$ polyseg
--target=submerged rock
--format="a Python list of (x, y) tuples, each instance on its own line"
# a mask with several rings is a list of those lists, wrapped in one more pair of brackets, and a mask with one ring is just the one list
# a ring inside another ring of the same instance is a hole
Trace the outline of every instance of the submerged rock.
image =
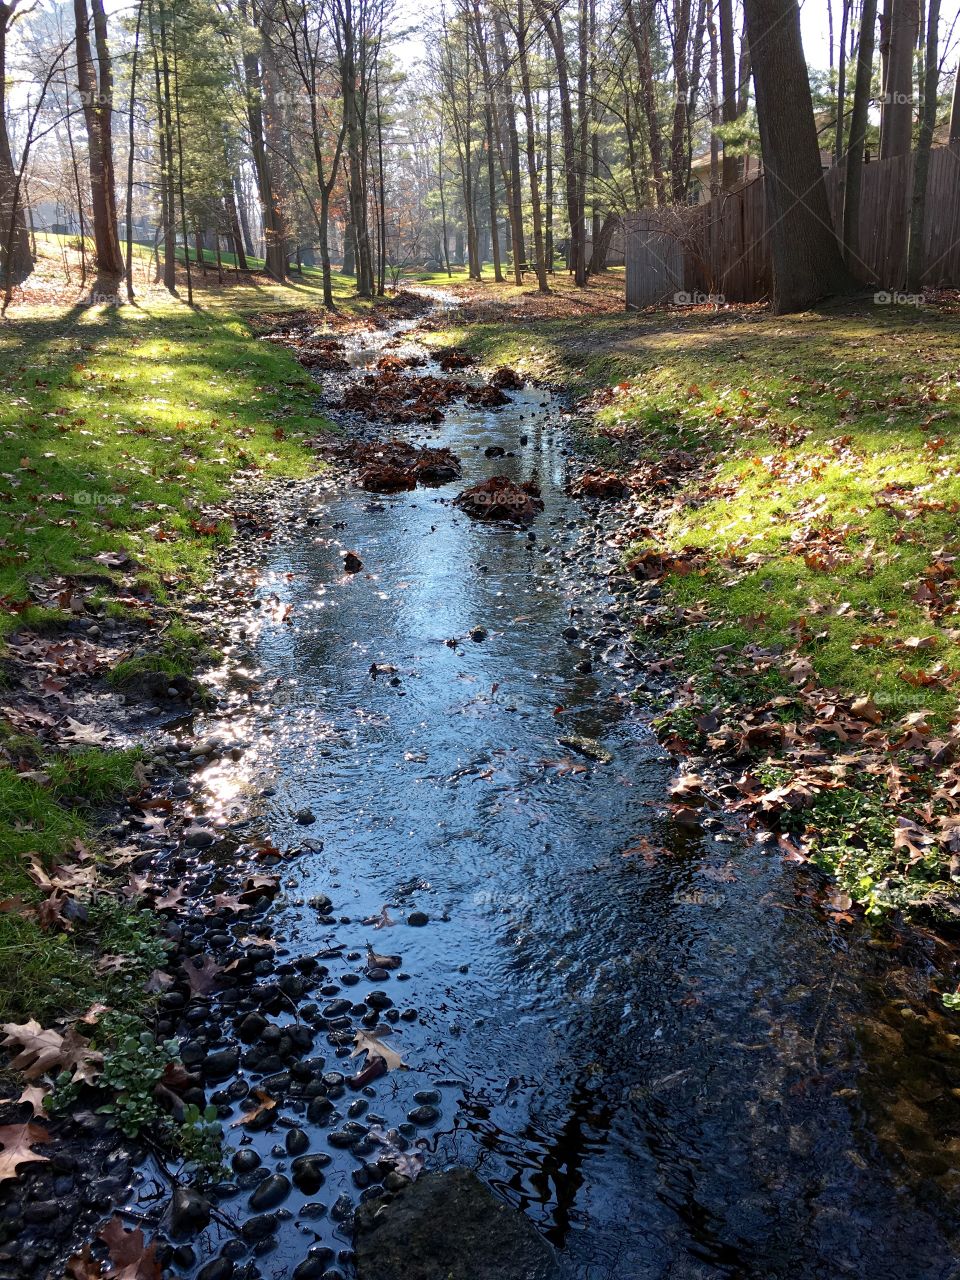
[(459, 1169), (427, 1174), (400, 1190), (390, 1201), (373, 1200), (360, 1206), (355, 1219), (356, 1268), (360, 1280), (560, 1280), (560, 1273), (550, 1249), (520, 1212), (496, 1199), (471, 1170)]

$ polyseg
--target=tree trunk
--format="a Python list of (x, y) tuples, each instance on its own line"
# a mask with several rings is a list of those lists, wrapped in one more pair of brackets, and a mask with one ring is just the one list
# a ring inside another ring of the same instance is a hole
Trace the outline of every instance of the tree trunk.
[[(650, 28), (653, 12), (652, 0), (626, 0), (625, 12), (632, 41), (637, 59), (641, 90), (648, 131), (648, 144), (656, 205), (666, 204), (666, 189), (663, 166), (663, 151), (661, 130), (657, 108), (650, 45)], [(642, 13), (637, 14), (637, 4), (644, 6)]]
[[(248, 46), (244, 50), (243, 60), (249, 134), (264, 232), (264, 255), (266, 272), (281, 283), (286, 273), (286, 251), (272, 177), (272, 170), (266, 147), (264, 131), (264, 93), (260, 62), (257, 52)], [(247, 19), (247, 7), (245, 0), (240, 0), (240, 14)]]
[[(844, 151), (846, 79), (846, 38), (852, 0), (843, 0), (841, 24), (837, 90), (837, 110), (836, 131), (834, 147), (834, 162), (838, 163)], [(875, 15), (876, 11), (876, 0), (872, 0)], [(874, 45), (871, 40), (871, 50)], [(876, 22), (874, 17), (874, 28)]]
[(801, 310), (826, 296), (850, 287), (832, 225), (823, 178), (811, 95), (801, 38), (798, 0), (745, 0), (747, 29), (754, 60), (754, 78), (760, 132), (773, 273), (773, 309), (777, 314)]
[(493, 150), (494, 145), (492, 112), (488, 103), (485, 109), (486, 151), (490, 238), (495, 282), (503, 282), (504, 278), (502, 272), (499, 237), (497, 223), (497, 203), (496, 180)]
[(919, 291), (922, 287), (923, 265), (923, 243), (926, 209), (926, 194), (930, 154), (936, 118), (939, 77), (938, 50), (938, 33), (940, 0), (929, 0), (927, 17), (926, 46), (922, 85), (922, 112), (919, 139), (914, 161), (914, 179), (909, 236), (907, 281), (908, 289)]
[(958, 65), (954, 86), (949, 133), (949, 142), (951, 146), (960, 143), (960, 65)]
[(593, 242), (592, 253), (589, 268), (591, 274), (606, 271), (606, 259), (609, 252), (610, 245), (619, 220), (616, 214), (608, 211), (598, 234)]
[(545, 143), (545, 253), (548, 274), (554, 274), (554, 258), (555, 257), (553, 227), (554, 183), (552, 116), (552, 95), (548, 85), (547, 93), (546, 114)]
[(914, 53), (918, 38), (920, 13), (918, 0), (885, 0), (882, 47), (885, 51), (885, 70), (881, 105), (880, 159), (909, 154), (912, 148), (914, 111), (913, 76)]
[(245, 195), (239, 173), (235, 173), (232, 182), (233, 194), (242, 235), (244, 254), (248, 257), (254, 256), (254, 248)]
[(535, 265), (539, 291), (545, 294), (550, 292), (547, 278), (548, 264), (543, 233), (541, 200), (536, 150), (535, 120), (527, 43), (527, 32), (522, 0), (518, 0), (518, 24), (516, 33), (518, 52), (518, 60), (524, 104), (526, 131), (526, 153), (532, 212)]
[(853, 103), (847, 152), (843, 212), (843, 242), (846, 264), (852, 274), (859, 274), (858, 269), (865, 270), (860, 258), (859, 226), (865, 139), (871, 90), (877, 6), (877, 0), (863, 0), (862, 7)]
[(0, 240), (3, 274), (8, 286), (28, 275), (34, 266), (23, 208), (16, 196), (18, 185), (9, 138), (6, 115), (7, 70), (6, 65), (6, 39), (13, 8), (9, 3), (0, 3)]
[(711, 0), (708, 27), (710, 52), (708, 68), (708, 84), (710, 104), (710, 197), (715, 197), (721, 189), (720, 164), (720, 141), (716, 130), (720, 120), (720, 106), (718, 85), (719, 47), (717, 23), (714, 14), (714, 4)]
[(224, 205), (229, 234), (236, 260), (237, 269), (245, 272), (249, 269), (246, 256), (245, 239), (240, 220), (238, 204), (235, 193), (237, 178), (226, 180), (224, 191)]
[(502, 110), (498, 113), (502, 128), (505, 124), (507, 139), (507, 151), (506, 162), (503, 167), (507, 196), (514, 264), (514, 281), (517, 286), (522, 285), (526, 259), (523, 226), (522, 188), (519, 141), (510, 64), (503, 27), (502, 19), (498, 11), (494, 9), (493, 20), (498, 58), (498, 74), (502, 95)]
[(583, 286), (586, 282), (583, 208), (579, 199), (580, 185), (579, 172), (582, 167), (582, 156), (578, 156), (578, 131), (574, 125), (569, 79), (569, 70), (563, 28), (557, 13), (548, 11), (543, 0), (534, 0), (537, 11), (546, 28), (555, 55), (558, 92), (560, 102), (566, 200), (571, 242), (570, 259), (576, 283)]
[[(733, 17), (733, 0), (718, 0), (718, 8), (720, 39), (720, 61), (722, 93), (721, 120), (724, 125), (731, 125), (737, 118), (737, 96), (735, 51)], [(736, 185), (740, 176), (740, 166), (730, 144), (724, 140), (723, 148), (721, 182), (722, 190), (729, 191)]]
[(687, 143), (687, 97), (689, 89), (689, 76), (687, 64), (687, 50), (690, 34), (690, 21), (691, 7), (690, 0), (673, 0), (673, 58), (675, 97), (671, 142), (671, 178), (672, 196), (674, 203), (685, 203), (689, 181), (690, 160)]
[(123, 276), (124, 270), (118, 231), (112, 140), (113, 81), (103, 0), (91, 0), (98, 65), (94, 65), (89, 36), (90, 18), (85, 0), (73, 0), (76, 29), (76, 51), (78, 84), (87, 132), (96, 261), (98, 271), (107, 276)]
[(128, 149), (126, 205), (126, 261), (125, 266), (127, 299), (131, 303), (134, 299), (133, 272), (133, 197), (135, 150), (135, 115), (140, 37), (143, 13), (143, 0), (138, 3), (134, 41), (130, 83), (128, 113)]

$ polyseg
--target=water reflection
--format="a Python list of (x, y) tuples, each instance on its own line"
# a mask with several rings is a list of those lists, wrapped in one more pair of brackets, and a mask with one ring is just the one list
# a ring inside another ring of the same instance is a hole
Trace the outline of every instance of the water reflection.
[[(373, 502), (364, 493), (322, 491), (264, 546), (259, 570), (260, 622), (246, 637), (273, 692), (239, 730), (257, 746), (240, 767), (208, 770), (207, 781), (224, 813), (259, 778), (272, 784), (261, 802), (263, 829), (283, 848), (303, 842), (294, 814), (309, 807), (324, 848), (285, 866), (291, 905), (277, 922), (291, 954), (376, 945), (380, 936), (360, 921), (424, 910), (430, 926), (384, 928), (410, 976), (419, 1017), (402, 1028), (404, 1053), (415, 1070), (392, 1084), (391, 1119), (402, 1116), (415, 1089), (436, 1085), (443, 1093), (443, 1122), (431, 1140), (435, 1162), (467, 1162), (537, 1222), (580, 1280), (697, 1277), (949, 1276), (954, 1273), (957, 1051), (916, 988), (890, 1012), (891, 984), (904, 959), (837, 930), (809, 909), (796, 870), (716, 829), (689, 830), (663, 816), (668, 770), (652, 737), (637, 724), (623, 680), (582, 666), (603, 648), (604, 596), (589, 585), (590, 546), (561, 565), (581, 514), (564, 496), (565, 436), (540, 393), (523, 392), (500, 414), (455, 409), (429, 442), (452, 447), (464, 461), (464, 486), (496, 472), (541, 482), (546, 506), (531, 539), (523, 532), (478, 526), (451, 507), (452, 487)], [(600, 740), (612, 761), (590, 760), (559, 740), (574, 733)], [(330, 893), (343, 925), (320, 927), (309, 900)], [(343, 575), (344, 549), (359, 553), (365, 571)], [(335, 1229), (314, 1225), (315, 1239), (335, 1239)], [(491, 462), (483, 454), (491, 443), (508, 452)]]

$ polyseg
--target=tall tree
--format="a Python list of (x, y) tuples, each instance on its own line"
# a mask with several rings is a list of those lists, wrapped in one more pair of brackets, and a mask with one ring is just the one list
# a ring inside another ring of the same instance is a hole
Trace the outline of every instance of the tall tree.
[(851, 272), (856, 273), (860, 264), (860, 239), (859, 230), (863, 164), (873, 68), (877, 11), (877, 0), (863, 0), (861, 14), (853, 104), (850, 123), (849, 144), (846, 154), (846, 166), (843, 209), (843, 244), (846, 263)]
[(880, 159), (909, 154), (912, 148), (914, 111), (913, 82), (914, 56), (918, 40), (920, 13), (918, 0), (885, 0), (881, 33), (881, 51), (883, 55), (883, 75), (881, 107)]
[(19, 197), (20, 189), (12, 153), (7, 123), (7, 42), (11, 29), (20, 16), (18, 12), (22, 0), (0, 0), (0, 240), (4, 280), (11, 281), (23, 278), (33, 269), (33, 259), (22, 202)]
[(78, 88), (87, 132), (94, 236), (97, 269), (106, 276), (121, 276), (124, 271), (118, 228), (112, 137), (113, 75), (103, 0), (91, 0), (97, 61), (94, 65), (89, 33), (90, 17), (85, 0), (74, 0)]
[(926, 198), (930, 155), (936, 118), (939, 80), (939, 64), (938, 60), (940, 0), (929, 0), (927, 15), (926, 42), (922, 81), (922, 108), (920, 134), (914, 161), (914, 176), (909, 233), (907, 279), (908, 288), (919, 291), (922, 285), (923, 267), (923, 244), (926, 219)]
[(829, 295), (850, 287), (833, 228), (824, 184), (810, 88), (802, 44), (798, 0), (744, 0), (747, 29), (752, 56), (763, 162), (768, 222), (767, 228), (773, 265), (773, 310), (778, 313), (798, 311)]

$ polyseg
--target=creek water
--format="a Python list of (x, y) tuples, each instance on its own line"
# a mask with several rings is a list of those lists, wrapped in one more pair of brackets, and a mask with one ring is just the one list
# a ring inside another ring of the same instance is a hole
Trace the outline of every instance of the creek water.
[[(423, 1090), (439, 1093), (439, 1120), (409, 1130), (429, 1169), (464, 1163), (533, 1221), (575, 1280), (701, 1277), (955, 1276), (959, 1057), (928, 997), (923, 946), (875, 939), (861, 925), (832, 923), (808, 903), (809, 878), (720, 819), (694, 830), (675, 824), (665, 805), (672, 768), (628, 694), (638, 675), (601, 659), (615, 610), (604, 583), (617, 558), (598, 538), (594, 515), (565, 495), (570, 440), (559, 401), (528, 388), (495, 412), (451, 406), (441, 427), (407, 433), (453, 449), (463, 461), (464, 481), (385, 498), (327, 480), (296, 485), (274, 497), (272, 538), (247, 542), (225, 564), (222, 584), (250, 583), (261, 608), (224, 611), (233, 634), (220, 709), (202, 728), (231, 731), (249, 744), (242, 762), (212, 765), (203, 776), (209, 812), (296, 854), (282, 863), (283, 892), (268, 921), (283, 960), (318, 955), (329, 971), (325, 996), (360, 1000), (376, 985), (403, 1011), (389, 1042), (409, 1066), (374, 1082), (361, 1123), (402, 1124)], [(254, 1260), (263, 1277), (289, 1275), (311, 1244), (348, 1249), (349, 1226), (304, 1205), (358, 1195), (351, 1152), (334, 1149), (322, 1192), (289, 1198), (276, 1249)], [(477, 524), (450, 503), (459, 488), (496, 473), (540, 483), (546, 508), (530, 531)], [(378, 984), (363, 977), (367, 948), (402, 956), (402, 969)], [(269, 1168), (286, 1167), (276, 1130), (251, 1136)], [(319, 1037), (327, 1068), (352, 1073), (358, 1064)], [(574, 734), (600, 741), (610, 760), (588, 759)], [(315, 896), (329, 896), (337, 923), (320, 923)], [(328, 1128), (313, 1129), (299, 1116), (316, 1150), (327, 1150)], [(343, 572), (345, 550), (361, 556), (362, 572)]]

